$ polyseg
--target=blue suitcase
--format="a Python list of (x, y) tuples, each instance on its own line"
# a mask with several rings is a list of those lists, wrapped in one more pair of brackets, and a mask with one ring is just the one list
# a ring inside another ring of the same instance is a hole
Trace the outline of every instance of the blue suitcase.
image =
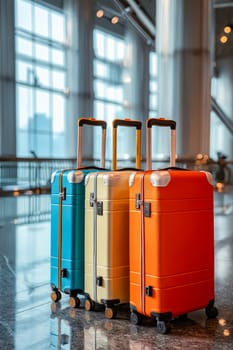
[[(66, 169), (58, 170), (52, 174), (51, 181), (51, 250), (50, 269), (51, 299), (55, 302), (60, 301), (63, 292), (70, 295), (69, 303), (71, 307), (78, 307), (80, 303), (79, 294), (83, 294), (84, 288), (84, 222), (85, 184), (85, 178), (88, 173), (101, 170), (104, 170), (105, 162), (106, 128), (106, 122), (93, 119), (81, 118), (78, 122), (78, 160), (77, 169)], [(84, 124), (94, 126), (101, 126), (102, 130), (102, 143), (101, 168), (93, 167), (81, 168), (82, 156), (82, 130)]]

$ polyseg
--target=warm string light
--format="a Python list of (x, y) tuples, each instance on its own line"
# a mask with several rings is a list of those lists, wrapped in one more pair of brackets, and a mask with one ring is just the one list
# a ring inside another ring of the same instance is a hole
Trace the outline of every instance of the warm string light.
[(224, 44), (228, 41), (228, 37), (225, 35), (221, 35), (220, 40), (221, 43)]
[(231, 34), (232, 30), (232, 25), (226, 25), (223, 30), (224, 33), (220, 35), (219, 40), (222, 44), (226, 44), (228, 42), (229, 38), (229, 34)]
[[(100, 9), (96, 11), (96, 16), (97, 18), (101, 18), (103, 17), (107, 18), (105, 15), (104, 10)], [(119, 21), (119, 17), (117, 16), (113, 16), (111, 19), (111, 23), (113, 24), (117, 24)]]
[(104, 16), (104, 11), (100, 9), (100, 11), (99, 9), (96, 13), (96, 17), (100, 18)]
[(119, 18), (117, 16), (113, 16), (115, 17), (112, 17), (111, 22), (113, 24), (117, 24), (119, 22)]
[(231, 33), (232, 29), (230, 25), (228, 25), (224, 27), (224, 32), (227, 34)]

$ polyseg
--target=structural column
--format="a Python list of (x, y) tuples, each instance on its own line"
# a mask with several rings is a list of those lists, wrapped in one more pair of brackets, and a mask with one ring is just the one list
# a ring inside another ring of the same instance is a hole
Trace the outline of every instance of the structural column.
[[(142, 137), (145, 141), (145, 121), (148, 116), (149, 94), (149, 55), (150, 47), (140, 35), (129, 25), (128, 26), (126, 32), (126, 48), (125, 67), (123, 76), (124, 92), (124, 97), (125, 115), (132, 119), (141, 120), (143, 124)], [(129, 136), (124, 142), (124, 146), (128, 147), (128, 151), (131, 156), (135, 154), (134, 142), (133, 144), (132, 141), (135, 137), (134, 130), (128, 130)], [(145, 158), (146, 148), (146, 144), (142, 142), (141, 149), (142, 158)]]
[(6, 1), (0, 0), (0, 155), (11, 156), (16, 156), (16, 101), (15, 92), (15, 50), (14, 17), (14, 0), (10, 0)]
[[(68, 31), (68, 45), (67, 66), (69, 67), (68, 74), (69, 93), (68, 102), (67, 135), (67, 152), (72, 149), (72, 157), (76, 152), (76, 143), (77, 133), (76, 128), (78, 117), (93, 117), (93, 33), (94, 19), (93, 15), (95, 0), (78, 1), (74, 0), (67, 0), (64, 3), (68, 21), (67, 25)], [(93, 139), (90, 132), (87, 133), (85, 129), (84, 134), (85, 144), (89, 146), (83, 149), (83, 157), (92, 157), (93, 143)]]
[(159, 98), (159, 115), (177, 120), (177, 151), (178, 155), (194, 156), (198, 153), (205, 153), (209, 154), (210, 134), (210, 115), (211, 105), (210, 101), (211, 61), (211, 42), (210, 38), (211, 12), (211, 0), (157, 0), (156, 19), (156, 46), (158, 57), (158, 66), (159, 80), (158, 84)]

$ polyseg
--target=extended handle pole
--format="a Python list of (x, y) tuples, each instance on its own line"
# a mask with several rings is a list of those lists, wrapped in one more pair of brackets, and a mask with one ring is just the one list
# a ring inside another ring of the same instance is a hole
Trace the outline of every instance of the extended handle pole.
[(117, 168), (117, 127), (120, 126), (131, 127), (135, 127), (136, 129), (136, 168), (140, 168), (141, 158), (141, 130), (142, 124), (140, 121), (128, 119), (114, 119), (112, 123), (112, 170), (116, 170)]
[(166, 127), (170, 127), (171, 131), (170, 153), (170, 166), (175, 166), (176, 160), (176, 123), (174, 120), (170, 120), (161, 118), (149, 118), (146, 123), (147, 129), (147, 159), (146, 166), (147, 170), (151, 170), (152, 168), (152, 141), (151, 143), (152, 135), (152, 131), (151, 130), (153, 125), (158, 126)]
[(106, 132), (107, 124), (105, 121), (101, 120), (97, 120), (93, 118), (80, 118), (78, 121), (78, 134), (77, 153), (77, 168), (81, 167), (83, 157), (82, 153), (83, 137), (83, 126), (86, 125), (97, 126), (101, 126), (102, 130), (102, 141), (100, 166), (103, 168), (105, 167), (106, 149)]

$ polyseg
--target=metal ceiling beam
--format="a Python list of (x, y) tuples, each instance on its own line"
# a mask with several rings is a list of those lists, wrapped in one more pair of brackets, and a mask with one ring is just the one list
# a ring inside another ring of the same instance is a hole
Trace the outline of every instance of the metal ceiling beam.
[(133, 0), (127, 0), (128, 4), (130, 5), (133, 10), (144, 26), (145, 26), (152, 36), (155, 36), (155, 27), (154, 25), (144, 13), (140, 8), (137, 3)]
[(216, 3), (214, 4), (214, 8), (224, 8), (233, 7), (233, 2), (226, 2), (224, 3)]
[[(122, 5), (120, 0), (113, 0), (113, 2), (117, 5), (121, 12), (121, 14), (122, 16), (127, 18), (129, 21), (144, 38), (148, 44), (152, 45), (152, 46), (154, 45), (155, 37), (155, 27), (154, 25), (154, 30), (152, 34), (151, 35), (145, 31), (139, 23), (135, 20), (131, 14), (131, 11), (130, 11)], [(141, 21), (142, 24), (147, 28), (143, 22)]]

